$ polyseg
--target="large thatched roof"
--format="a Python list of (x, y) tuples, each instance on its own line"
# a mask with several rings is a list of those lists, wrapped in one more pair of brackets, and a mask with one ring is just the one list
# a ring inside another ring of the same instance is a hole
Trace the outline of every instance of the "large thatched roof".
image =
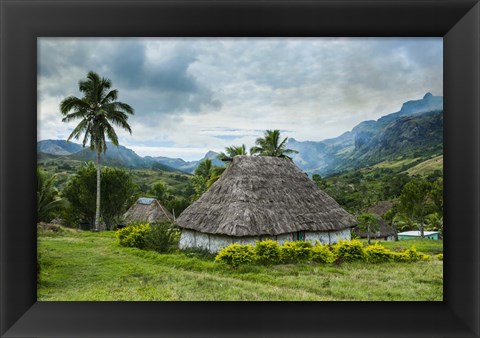
[(180, 227), (194, 230), (205, 233), (238, 236), (274, 235), (305, 230), (310, 231), (324, 231), (339, 230), (356, 226), (356, 221), (352, 216), (339, 206), (337, 202), (317, 187), (294, 163), (287, 159), (272, 157), (235, 156), (233, 160), (217, 182), (194, 203), (183, 211), (177, 222)]
[(152, 223), (156, 222), (160, 222), (169, 220), (173, 220), (172, 214), (164, 207), (163, 207), (159, 201), (153, 198), (139, 198), (134, 205), (131, 206), (124, 215), (125, 222), (142, 221), (146, 221)]

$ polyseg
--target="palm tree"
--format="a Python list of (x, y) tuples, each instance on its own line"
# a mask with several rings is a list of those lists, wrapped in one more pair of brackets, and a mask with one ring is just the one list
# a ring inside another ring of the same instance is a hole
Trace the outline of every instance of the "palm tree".
[[(231, 146), (225, 148), (225, 153), (221, 152), (217, 157), (217, 159), (224, 161), (231, 161), (234, 156), (241, 155), (248, 155), (246, 147), (243, 143), (241, 146)], [(211, 171), (211, 175), (207, 182), (207, 188), (208, 188), (219, 179), (223, 172), (225, 171), (226, 167), (213, 167)]]
[(44, 221), (50, 221), (52, 212), (57, 211), (64, 207), (66, 205), (66, 201), (58, 196), (58, 192), (54, 185), (56, 175), (49, 176), (44, 172), (37, 167), (37, 222)]
[(61, 121), (66, 122), (77, 120), (81, 120), (74, 129), (66, 141), (70, 141), (73, 138), (78, 139), (84, 133), (83, 144), (84, 148), (88, 142), (91, 150), (96, 150), (97, 154), (97, 189), (95, 223), (95, 229), (99, 231), (100, 205), (100, 155), (107, 150), (106, 136), (114, 145), (118, 146), (118, 137), (112, 125), (122, 128), (131, 133), (131, 128), (127, 122), (128, 118), (127, 114), (134, 115), (134, 109), (126, 103), (116, 101), (118, 96), (118, 90), (110, 90), (111, 86), (111, 81), (105, 78), (101, 78), (97, 73), (91, 71), (87, 74), (87, 78), (79, 81), (79, 89), (83, 94), (83, 98), (78, 98), (74, 96), (70, 96), (64, 99), (60, 104), (60, 111), (64, 117)]
[(299, 152), (291, 149), (285, 149), (288, 138), (287, 136), (283, 141), (280, 142), (280, 130), (266, 130), (263, 138), (258, 138), (255, 142), (256, 146), (252, 147), (250, 150), (251, 155), (270, 156), (279, 157), (291, 159), (287, 154), (294, 154)]
[(226, 153), (222, 152), (217, 156), (218, 159), (223, 161), (226, 160), (231, 160), (234, 156), (241, 155), (248, 155), (246, 150), (246, 146), (243, 144), (240, 146), (233, 146), (227, 147), (225, 148), (225, 152)]

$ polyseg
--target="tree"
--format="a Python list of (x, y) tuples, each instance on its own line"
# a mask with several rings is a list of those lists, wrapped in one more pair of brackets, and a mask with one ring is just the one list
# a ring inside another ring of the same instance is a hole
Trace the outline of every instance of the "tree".
[(193, 197), (195, 201), (208, 189), (207, 182), (210, 178), (213, 167), (212, 161), (210, 159), (206, 159), (201, 162), (195, 170), (194, 174), (191, 178), (191, 182), (193, 186), (195, 193)]
[[(133, 182), (131, 175), (126, 170), (118, 168), (110, 168), (104, 167), (101, 171), (101, 186), (103, 193), (101, 196), (101, 213), (107, 229), (111, 229), (120, 219), (129, 206), (133, 203), (135, 198), (134, 194), (137, 187)], [(96, 211), (96, 169), (93, 162), (88, 162), (78, 170), (76, 174), (68, 181), (63, 191), (63, 195), (70, 203), (70, 212), (73, 214), (72, 221), (85, 221), (96, 227), (95, 221)]]
[(247, 150), (246, 152), (246, 147), (243, 143), (241, 146), (233, 146), (227, 147), (225, 148), (225, 152), (226, 153), (222, 152), (216, 157), (220, 160), (231, 160), (234, 156), (241, 155), (248, 155)]
[(211, 171), (213, 167), (212, 161), (208, 158), (203, 161), (199, 163), (198, 167), (195, 169), (194, 174), (194, 175), (203, 177), (207, 179), (210, 177)]
[(433, 182), (431, 191), (430, 192), (430, 196), (435, 206), (436, 210), (442, 217), (443, 213), (443, 186), (444, 186), (443, 182), (443, 178), (438, 178), (437, 180)]
[(380, 219), (378, 215), (371, 213), (363, 213), (357, 217), (358, 223), (358, 228), (363, 231), (367, 232), (368, 243), (370, 246), (371, 242), (371, 235), (372, 233), (376, 233), (379, 229), (380, 225)]
[(395, 204), (392, 208), (386, 211), (382, 218), (391, 225), (393, 229), (395, 234), (394, 235), (395, 241), (398, 241), (398, 232), (397, 223), (395, 222), (394, 221), (397, 211), (396, 212), (396, 207)]
[(443, 234), (443, 218), (440, 214), (436, 213), (433, 213), (426, 216), (425, 219), (427, 225), (427, 229), (429, 230), (438, 231), (442, 234)]
[(101, 189), (104, 192), (101, 197), (101, 211), (102, 219), (108, 229), (112, 229), (116, 224), (120, 223), (121, 219), (126, 211), (136, 200), (134, 194), (137, 187), (133, 181), (131, 174), (125, 170), (120, 168), (112, 168), (104, 167), (101, 172)]
[(62, 209), (65, 205), (65, 200), (58, 196), (58, 190), (54, 186), (54, 184), (56, 177), (55, 175), (49, 176), (43, 171), (37, 168), (37, 222), (44, 221), (49, 222), (52, 218), (53, 213)]
[[(231, 146), (225, 148), (225, 152), (221, 152), (217, 157), (219, 160), (226, 161), (231, 161), (235, 156), (240, 155), (244, 156), (248, 154), (246, 150), (246, 146), (243, 144), (240, 146)], [(210, 172), (210, 176), (207, 181), (206, 184), (207, 189), (215, 183), (220, 177), (223, 173), (227, 167), (219, 167), (213, 166)]]
[(170, 191), (166, 185), (164, 183), (160, 182), (156, 182), (152, 187), (151, 192), (151, 194), (155, 196), (156, 199), (160, 201), (165, 205), (168, 201), (172, 199), (172, 196)]
[(252, 155), (267, 156), (271, 156), (292, 159), (286, 154), (294, 154), (299, 152), (291, 149), (285, 149), (287, 143), (288, 137), (287, 137), (280, 142), (280, 130), (266, 130), (263, 138), (258, 138), (255, 142), (256, 145), (249, 150)]
[(400, 202), (399, 209), (409, 218), (417, 222), (421, 233), (421, 237), (424, 237), (424, 218), (428, 209), (428, 204), (431, 186), (429, 182), (422, 178), (418, 178), (411, 181), (405, 185), (400, 196)]
[(97, 154), (96, 208), (95, 217), (95, 230), (99, 230), (101, 192), (100, 156), (102, 152), (106, 152), (107, 148), (106, 137), (115, 145), (118, 146), (118, 137), (112, 125), (119, 127), (131, 133), (132, 132), (130, 126), (127, 122), (128, 118), (128, 114), (133, 115), (134, 111), (132, 107), (125, 103), (117, 101), (118, 94), (118, 90), (110, 90), (111, 86), (111, 81), (105, 78), (101, 78), (97, 73), (91, 71), (87, 74), (87, 78), (79, 81), (79, 90), (83, 93), (83, 97), (79, 98), (74, 96), (70, 96), (64, 99), (60, 104), (60, 110), (63, 116), (62, 122), (68, 122), (80, 120), (79, 124), (74, 128), (66, 141), (70, 141), (72, 138), (79, 139), (83, 133), (83, 148), (88, 143), (91, 150), (96, 150)]
[(405, 231), (414, 229), (418, 227), (418, 225), (414, 220), (403, 213), (398, 213), (393, 217), (392, 222), (392, 224), (395, 230)]
[(312, 177), (312, 179), (316, 184), (319, 188), (324, 189), (327, 187), (327, 182), (318, 174), (313, 174)]

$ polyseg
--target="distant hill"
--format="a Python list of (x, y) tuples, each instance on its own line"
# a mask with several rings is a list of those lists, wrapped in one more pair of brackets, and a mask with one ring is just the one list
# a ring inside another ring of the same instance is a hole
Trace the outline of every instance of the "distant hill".
[(73, 142), (68, 142), (65, 140), (43, 140), (38, 142), (37, 143), (37, 152), (54, 155), (67, 155), (75, 153), (83, 149), (81, 145)]
[[(147, 163), (145, 162), (143, 158), (138, 155), (132, 150), (121, 145), (117, 146), (107, 142), (107, 149), (105, 154), (102, 154), (101, 160), (103, 164), (110, 165), (121, 166), (129, 168), (147, 167)], [(90, 148), (84, 148), (84, 149), (76, 153), (67, 156), (69, 159), (83, 161), (96, 161), (96, 151), (91, 151)]]
[(154, 159), (163, 164), (171, 166), (179, 170), (189, 173), (193, 173), (200, 163), (206, 159), (212, 160), (212, 165), (223, 167), (224, 163), (220, 160), (216, 159), (219, 153), (212, 151), (208, 151), (203, 158), (197, 161), (188, 161), (188, 162), (178, 158), (175, 159), (166, 157), (155, 157)]
[(443, 153), (443, 97), (427, 93), (422, 99), (405, 102), (399, 111), (382, 117), (375, 121), (371, 120), (362, 122), (349, 131), (344, 133), (338, 137), (317, 142), (309, 141), (298, 141), (292, 138), (288, 142), (288, 147), (300, 152), (292, 156), (295, 163), (303, 170), (310, 174), (317, 173), (321, 175), (327, 175), (345, 170), (363, 167), (401, 156), (408, 156), (415, 157), (434, 154), (439, 155)]
[(180, 158), (172, 158), (160, 156), (155, 157), (147, 156), (144, 159), (153, 161), (158, 162), (171, 167), (173, 168), (177, 168), (177, 169), (187, 164), (188, 163), (184, 160)]
[[(133, 150), (121, 145), (116, 146), (108, 141), (106, 154), (102, 154), (101, 160), (102, 164), (109, 166), (119, 166), (129, 168), (149, 168), (172, 172), (177, 171), (188, 173), (193, 173), (201, 161), (210, 158), (215, 166), (224, 166), (223, 162), (217, 159), (218, 153), (209, 150), (202, 159), (197, 161), (186, 161), (180, 158), (156, 157), (147, 156), (143, 157), (136, 154)], [(37, 159), (60, 159), (78, 161), (96, 161), (96, 152), (75, 143), (58, 140), (45, 140), (37, 142)]]

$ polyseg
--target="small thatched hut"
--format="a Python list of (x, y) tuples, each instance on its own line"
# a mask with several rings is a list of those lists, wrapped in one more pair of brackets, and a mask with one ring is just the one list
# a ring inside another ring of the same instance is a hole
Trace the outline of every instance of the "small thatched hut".
[[(370, 234), (370, 239), (381, 239), (389, 241), (395, 240), (396, 233), (395, 229), (384, 220), (381, 218), (379, 220), (380, 225), (378, 231)], [(380, 217), (383, 217), (387, 211), (393, 207), (393, 203), (388, 201), (382, 201), (371, 207), (367, 211), (370, 213), (376, 214)], [(368, 236), (367, 232), (356, 228), (352, 230), (354, 234), (362, 238), (367, 238)]]
[(142, 222), (157, 223), (165, 221), (172, 221), (173, 217), (171, 213), (157, 200), (153, 198), (146, 198), (142, 197), (137, 200), (135, 204), (130, 207), (124, 215), (123, 217), (126, 223), (138, 221)]
[(180, 248), (201, 248), (214, 253), (233, 243), (254, 244), (255, 240), (272, 239), (281, 242), (298, 240), (319, 241), (325, 244), (334, 243), (342, 239), (350, 239), (350, 229), (356, 225), (355, 218), (341, 208), (337, 202), (317, 187), (292, 161), (283, 158), (259, 156), (235, 156), (221, 177), (194, 203), (184, 210), (176, 223), (182, 230), (180, 241)]

